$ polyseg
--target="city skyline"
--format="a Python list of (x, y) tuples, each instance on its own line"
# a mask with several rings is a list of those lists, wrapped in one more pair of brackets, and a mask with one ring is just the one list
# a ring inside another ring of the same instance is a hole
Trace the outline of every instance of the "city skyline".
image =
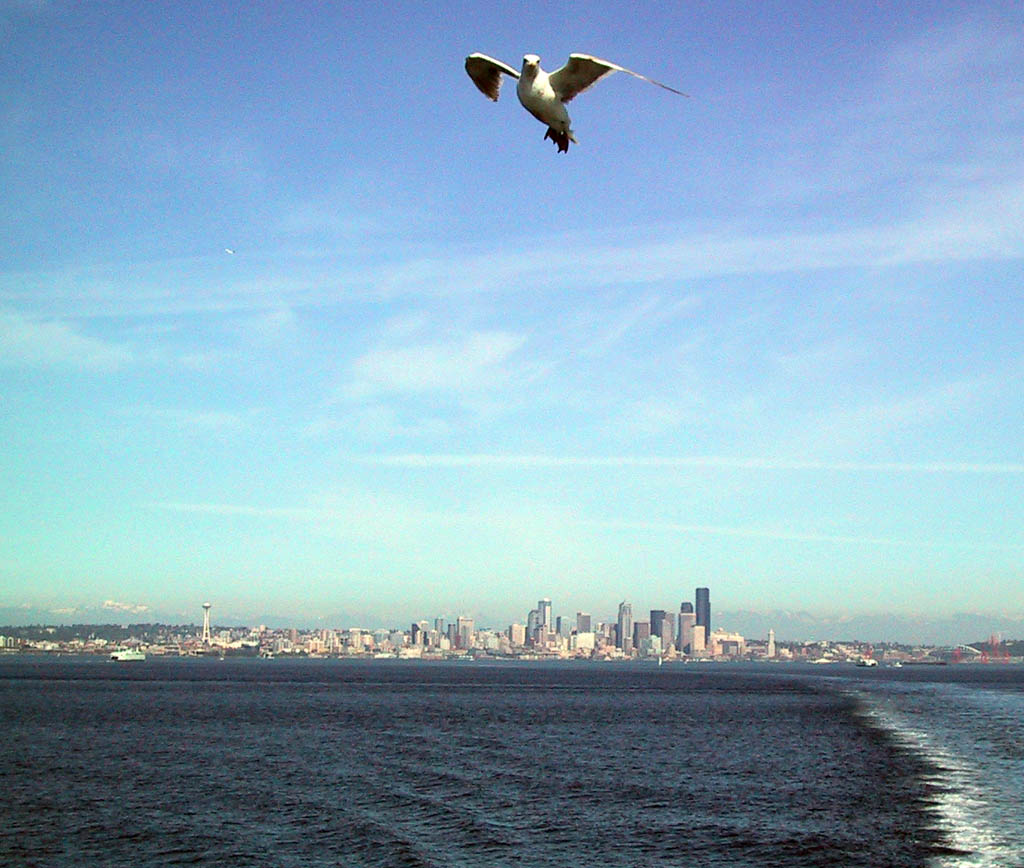
[[(193, 9), (118, 1), (100, 4), (0, 3), (4, 203), (0, 219), (0, 611), (103, 611), (104, 601), (139, 611), (180, 613), (209, 598), (224, 612), (313, 620), (346, 613), (380, 619), (440, 611), (492, 618), (518, 610), (525, 592), (611, 615), (628, 593), (635, 621), (678, 605), (676, 587), (714, 587), (717, 611), (946, 619), (970, 611), (992, 619), (1024, 617), (1024, 232), (1023, 10), (1019, 2), (767, 6), (753, 2), (625, 7), (597, 0), (587, 16), (560, 2), (469, 14), (460, 3), (307, 6), (287, 12), (221, 0)], [(477, 50), (512, 63), (532, 51), (552, 70), (573, 51), (604, 57), (691, 94), (679, 100), (620, 73), (572, 103), (580, 144), (558, 155), (527, 113), (480, 98), (462, 65)]]
[[(756, 611), (713, 608), (713, 617), (729, 631), (755, 637), (776, 633), (780, 641), (811, 642), (825, 640), (843, 641), (893, 642), (917, 645), (952, 646), (984, 636), (1024, 637), (1024, 618), (963, 612), (950, 615), (908, 616), (893, 613), (816, 615), (802, 610), (776, 610)], [(425, 614), (423, 610), (387, 615), (336, 612), (314, 617), (291, 613), (266, 611), (242, 612), (217, 606), (212, 621), (217, 627), (234, 629), (263, 624), (274, 629), (406, 629), (410, 623), (431, 622), (439, 632), (446, 623), (456, 622), (459, 617), (470, 617), (478, 627), (501, 630), (520, 621), (525, 644), (529, 612), (524, 619), (521, 607), (504, 613), (460, 612)], [(108, 600), (102, 605), (82, 608), (60, 607), (45, 609), (0, 607), (0, 626), (23, 627), (32, 625), (111, 624), (192, 624), (200, 631), (205, 611), (197, 605), (178, 611), (165, 611)], [(576, 608), (576, 615), (586, 615), (592, 625), (617, 622), (615, 607), (608, 611), (585, 612)], [(692, 624), (696, 622), (695, 604), (684, 599), (679, 607)], [(567, 613), (556, 616), (556, 620), (566, 618), (575, 606), (567, 602)]]

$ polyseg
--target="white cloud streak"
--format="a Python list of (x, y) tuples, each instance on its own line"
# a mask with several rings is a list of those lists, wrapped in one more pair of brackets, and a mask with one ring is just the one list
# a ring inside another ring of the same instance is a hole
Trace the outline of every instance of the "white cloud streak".
[(373, 465), (418, 468), (494, 468), (531, 469), (564, 468), (708, 469), (713, 470), (794, 471), (854, 473), (953, 474), (1024, 475), (1024, 463), (1001, 463), (922, 462), (918, 463), (874, 462), (809, 461), (766, 458), (742, 458), (707, 456), (578, 456), (475, 454), (399, 454), (389, 455), (355, 456), (354, 461)]
[(127, 415), (171, 425), (197, 433), (223, 433), (242, 429), (246, 423), (244, 417), (232, 412), (213, 410), (196, 410), (177, 408), (165, 408), (142, 406), (123, 411)]
[(108, 371), (124, 366), (133, 360), (133, 353), (124, 346), (113, 344), (82, 334), (66, 322), (54, 319), (39, 319), (8, 311), (0, 311), (0, 365), (34, 367), (66, 367), (88, 370)]
[(643, 532), (704, 535), (783, 542), (816, 543), (878, 547), (904, 547), (938, 549), (958, 549), (996, 551), (1013, 551), (1024, 550), (1024, 544), (987, 544), (968, 541), (947, 540), (941, 541), (812, 533), (764, 528), (716, 526), (665, 522), (606, 521), (588, 521), (581, 523), (604, 529)]
[[(397, 531), (409, 532), (412, 527), (459, 528), (495, 527), (517, 521), (520, 517), (485, 513), (427, 513), (414, 510), (408, 512), (400, 507), (355, 521), (359, 527), (353, 527), (353, 518), (360, 515), (357, 509), (324, 507), (261, 507), (216, 503), (156, 502), (149, 506), (160, 510), (186, 514), (294, 521), (337, 525), (347, 533), (361, 533), (377, 539)], [(563, 534), (576, 530), (620, 531), (642, 533), (697, 535), (767, 541), (815, 544), (993, 551), (1024, 551), (1024, 544), (990, 544), (967, 540), (923, 540), (820, 533), (776, 528), (722, 526), (668, 522), (586, 519), (559, 514)], [(552, 529), (535, 522), (529, 531), (543, 535)], [(515, 526), (521, 531), (527, 528), (520, 522)]]
[(258, 272), (226, 272), (220, 260), (188, 260), (134, 264), (128, 277), (120, 266), (71, 268), (58, 272), (0, 274), (0, 300), (9, 306), (57, 308), (61, 315), (136, 315), (175, 312), (279, 309), (281, 305), (318, 305), (346, 299), (376, 299), (585, 291), (612, 286), (632, 286), (733, 276), (750, 276), (849, 268), (887, 268), (907, 265), (1024, 258), (1024, 178), (988, 185), (917, 219), (833, 231), (761, 235), (734, 228), (696, 234), (686, 227), (657, 230), (659, 240), (639, 239), (624, 231), (620, 238), (596, 243), (588, 236), (567, 235), (538, 248), (535, 239), (485, 252), (459, 246), (415, 259), (393, 258), (390, 263), (352, 265), (352, 248), (322, 250), (315, 257), (296, 257), (285, 251), (258, 263)]
[(459, 339), (418, 345), (374, 349), (354, 361), (351, 367), (352, 379), (345, 390), (352, 398), (383, 392), (456, 391), (472, 390), (490, 384), (502, 377), (502, 364), (523, 345), (526, 337), (505, 332), (475, 332)]

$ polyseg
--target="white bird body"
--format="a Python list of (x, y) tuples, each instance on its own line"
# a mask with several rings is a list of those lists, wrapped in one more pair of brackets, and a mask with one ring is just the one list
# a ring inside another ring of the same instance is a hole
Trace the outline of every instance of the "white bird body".
[(577, 142), (570, 126), (571, 122), (564, 104), (552, 86), (549, 75), (540, 68), (540, 59), (535, 55), (526, 55), (517, 85), (517, 96), (522, 106), (536, 118), (550, 128), (545, 138), (551, 137), (557, 144), (561, 141), (566, 142), (564, 149), (559, 144), (560, 150), (568, 150), (568, 141)]
[(605, 76), (617, 71), (621, 71), (683, 96), (687, 95), (668, 86), (618, 65), (589, 55), (572, 54), (565, 65), (551, 74), (546, 73), (540, 66), (540, 57), (532, 54), (524, 55), (521, 73), (503, 63), (480, 53), (474, 53), (466, 58), (465, 69), (479, 90), (495, 102), (498, 98), (503, 74), (517, 79), (517, 95), (524, 108), (548, 127), (545, 138), (553, 141), (561, 152), (566, 152), (570, 141), (577, 142), (571, 127), (571, 122), (564, 104)]

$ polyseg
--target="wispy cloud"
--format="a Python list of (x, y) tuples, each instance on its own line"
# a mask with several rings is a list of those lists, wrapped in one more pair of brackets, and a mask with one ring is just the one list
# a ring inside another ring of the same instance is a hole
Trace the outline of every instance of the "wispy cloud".
[[(918, 391), (885, 401), (872, 401), (853, 406), (847, 405), (808, 417), (800, 425), (803, 433), (795, 438), (795, 442), (803, 442), (807, 448), (847, 448), (877, 441), (891, 434), (897, 434), (959, 417), (971, 418), (980, 407), (993, 404), (1004, 395), (1018, 395), (1024, 376), (1024, 363), (1017, 361), (1008, 364), (1000, 371), (928, 385)], [(1017, 466), (1010, 464), (996, 467)]]
[(951, 199), (916, 217), (845, 229), (769, 234), (754, 233), (737, 226), (695, 233), (691, 227), (659, 228), (654, 239), (623, 230), (618, 238), (595, 241), (589, 236), (563, 234), (539, 247), (534, 237), (483, 252), (457, 244), (413, 259), (403, 250), (388, 250), (391, 263), (354, 262), (352, 249), (322, 249), (313, 256), (297, 256), (286, 249), (250, 267), (229, 269), (216, 258), (135, 264), (127, 276), (120, 266), (73, 268), (52, 272), (0, 274), (0, 302), (49, 314), (129, 316), (169, 312), (279, 309), (281, 305), (338, 304), (338, 298), (379, 300), (407, 297), (437, 298), (456, 295), (503, 296), (545, 292), (563, 293), (730, 276), (796, 273), (839, 268), (881, 269), (912, 264), (1024, 258), (1024, 167), (1021, 176), (989, 183)]
[(515, 468), (523, 469), (568, 468), (704, 469), (717, 470), (841, 472), (846, 473), (971, 474), (1024, 475), (1024, 464), (1011, 462), (997, 463), (923, 462), (919, 463), (811, 461), (765, 458), (749, 458), (701, 456), (563, 456), (528, 454), (411, 454), (355, 456), (352, 460), (373, 465), (425, 468)]
[(1024, 550), (1024, 544), (989, 544), (968, 540), (946, 539), (939, 541), (932, 540), (816, 533), (774, 528), (714, 526), (668, 522), (618, 521), (588, 521), (582, 523), (602, 529), (675, 534), (688, 534), (783, 542), (816, 543), (878, 547), (896, 547), (1006, 551)]
[(9, 311), (0, 311), (0, 365), (35, 367), (67, 367), (88, 370), (112, 370), (130, 363), (134, 357), (132, 351), (125, 346), (114, 344), (83, 334), (67, 322), (55, 319), (36, 318)]
[(314, 438), (341, 434), (358, 437), (369, 441), (378, 442), (382, 439), (398, 437), (438, 437), (448, 434), (452, 428), (449, 422), (430, 415), (409, 419), (395, 408), (384, 404), (375, 403), (370, 405), (356, 408), (336, 416), (324, 416), (308, 424), (303, 433)]
[[(891, 208), (893, 213), (906, 213), (909, 208), (940, 223), (942, 213), (952, 202), (969, 201), (972, 193), (1020, 177), (1021, 155), (1017, 142), (1024, 109), (1019, 72), (1024, 55), (1017, 33), (1020, 21), (1004, 22), (971, 13), (946, 18), (936, 26), (891, 43), (880, 42), (877, 53), (866, 56), (861, 77), (851, 79), (847, 92), (823, 92), (819, 109), (803, 114), (792, 125), (781, 124), (767, 160), (747, 179), (756, 196), (790, 206), (806, 201), (839, 200), (857, 209), (869, 195), (874, 208)], [(961, 228), (970, 228), (963, 219), (953, 218)]]
[(200, 410), (177, 408), (166, 408), (147, 406), (140, 406), (124, 410), (125, 415), (137, 418), (151, 420), (200, 434), (217, 433), (226, 433), (242, 429), (246, 424), (246, 420), (243, 416), (233, 412), (218, 410)]
[(505, 378), (504, 364), (526, 341), (525, 336), (503, 331), (477, 332), (445, 341), (399, 346), (385, 346), (367, 352), (352, 363), (350, 379), (345, 392), (352, 397), (361, 397), (374, 394), (434, 391), (470, 391), (491, 385)]
[(558, 539), (563, 548), (578, 540), (580, 533), (616, 531), (645, 534), (683, 534), (790, 543), (992, 551), (1024, 551), (1024, 544), (979, 542), (973, 539), (920, 539), (807, 532), (787, 527), (732, 526), (650, 521), (582, 518), (565, 510), (551, 510), (538, 505), (528, 510), (461, 512), (424, 511), (403, 503), (378, 499), (357, 498), (359, 503), (305, 507), (264, 507), (219, 503), (157, 502), (149, 506), (162, 511), (217, 517), (313, 523), (332, 526), (340, 534), (378, 540), (406, 535), (413, 536), (429, 528), (450, 530), (468, 528), (514, 534), (522, 545), (529, 546), (539, 539), (546, 541)]

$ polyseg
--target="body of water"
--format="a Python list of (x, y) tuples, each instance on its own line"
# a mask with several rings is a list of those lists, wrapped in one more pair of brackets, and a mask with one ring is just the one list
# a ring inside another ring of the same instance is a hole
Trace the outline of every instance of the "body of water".
[(95, 658), (0, 657), (2, 823), (0, 857), (3, 865), (458, 866), (922, 866), (1024, 866), (1024, 668), (1012, 666), (909, 667), (899, 670), (757, 665), (497, 664), (311, 660), (154, 659), (121, 665)]

